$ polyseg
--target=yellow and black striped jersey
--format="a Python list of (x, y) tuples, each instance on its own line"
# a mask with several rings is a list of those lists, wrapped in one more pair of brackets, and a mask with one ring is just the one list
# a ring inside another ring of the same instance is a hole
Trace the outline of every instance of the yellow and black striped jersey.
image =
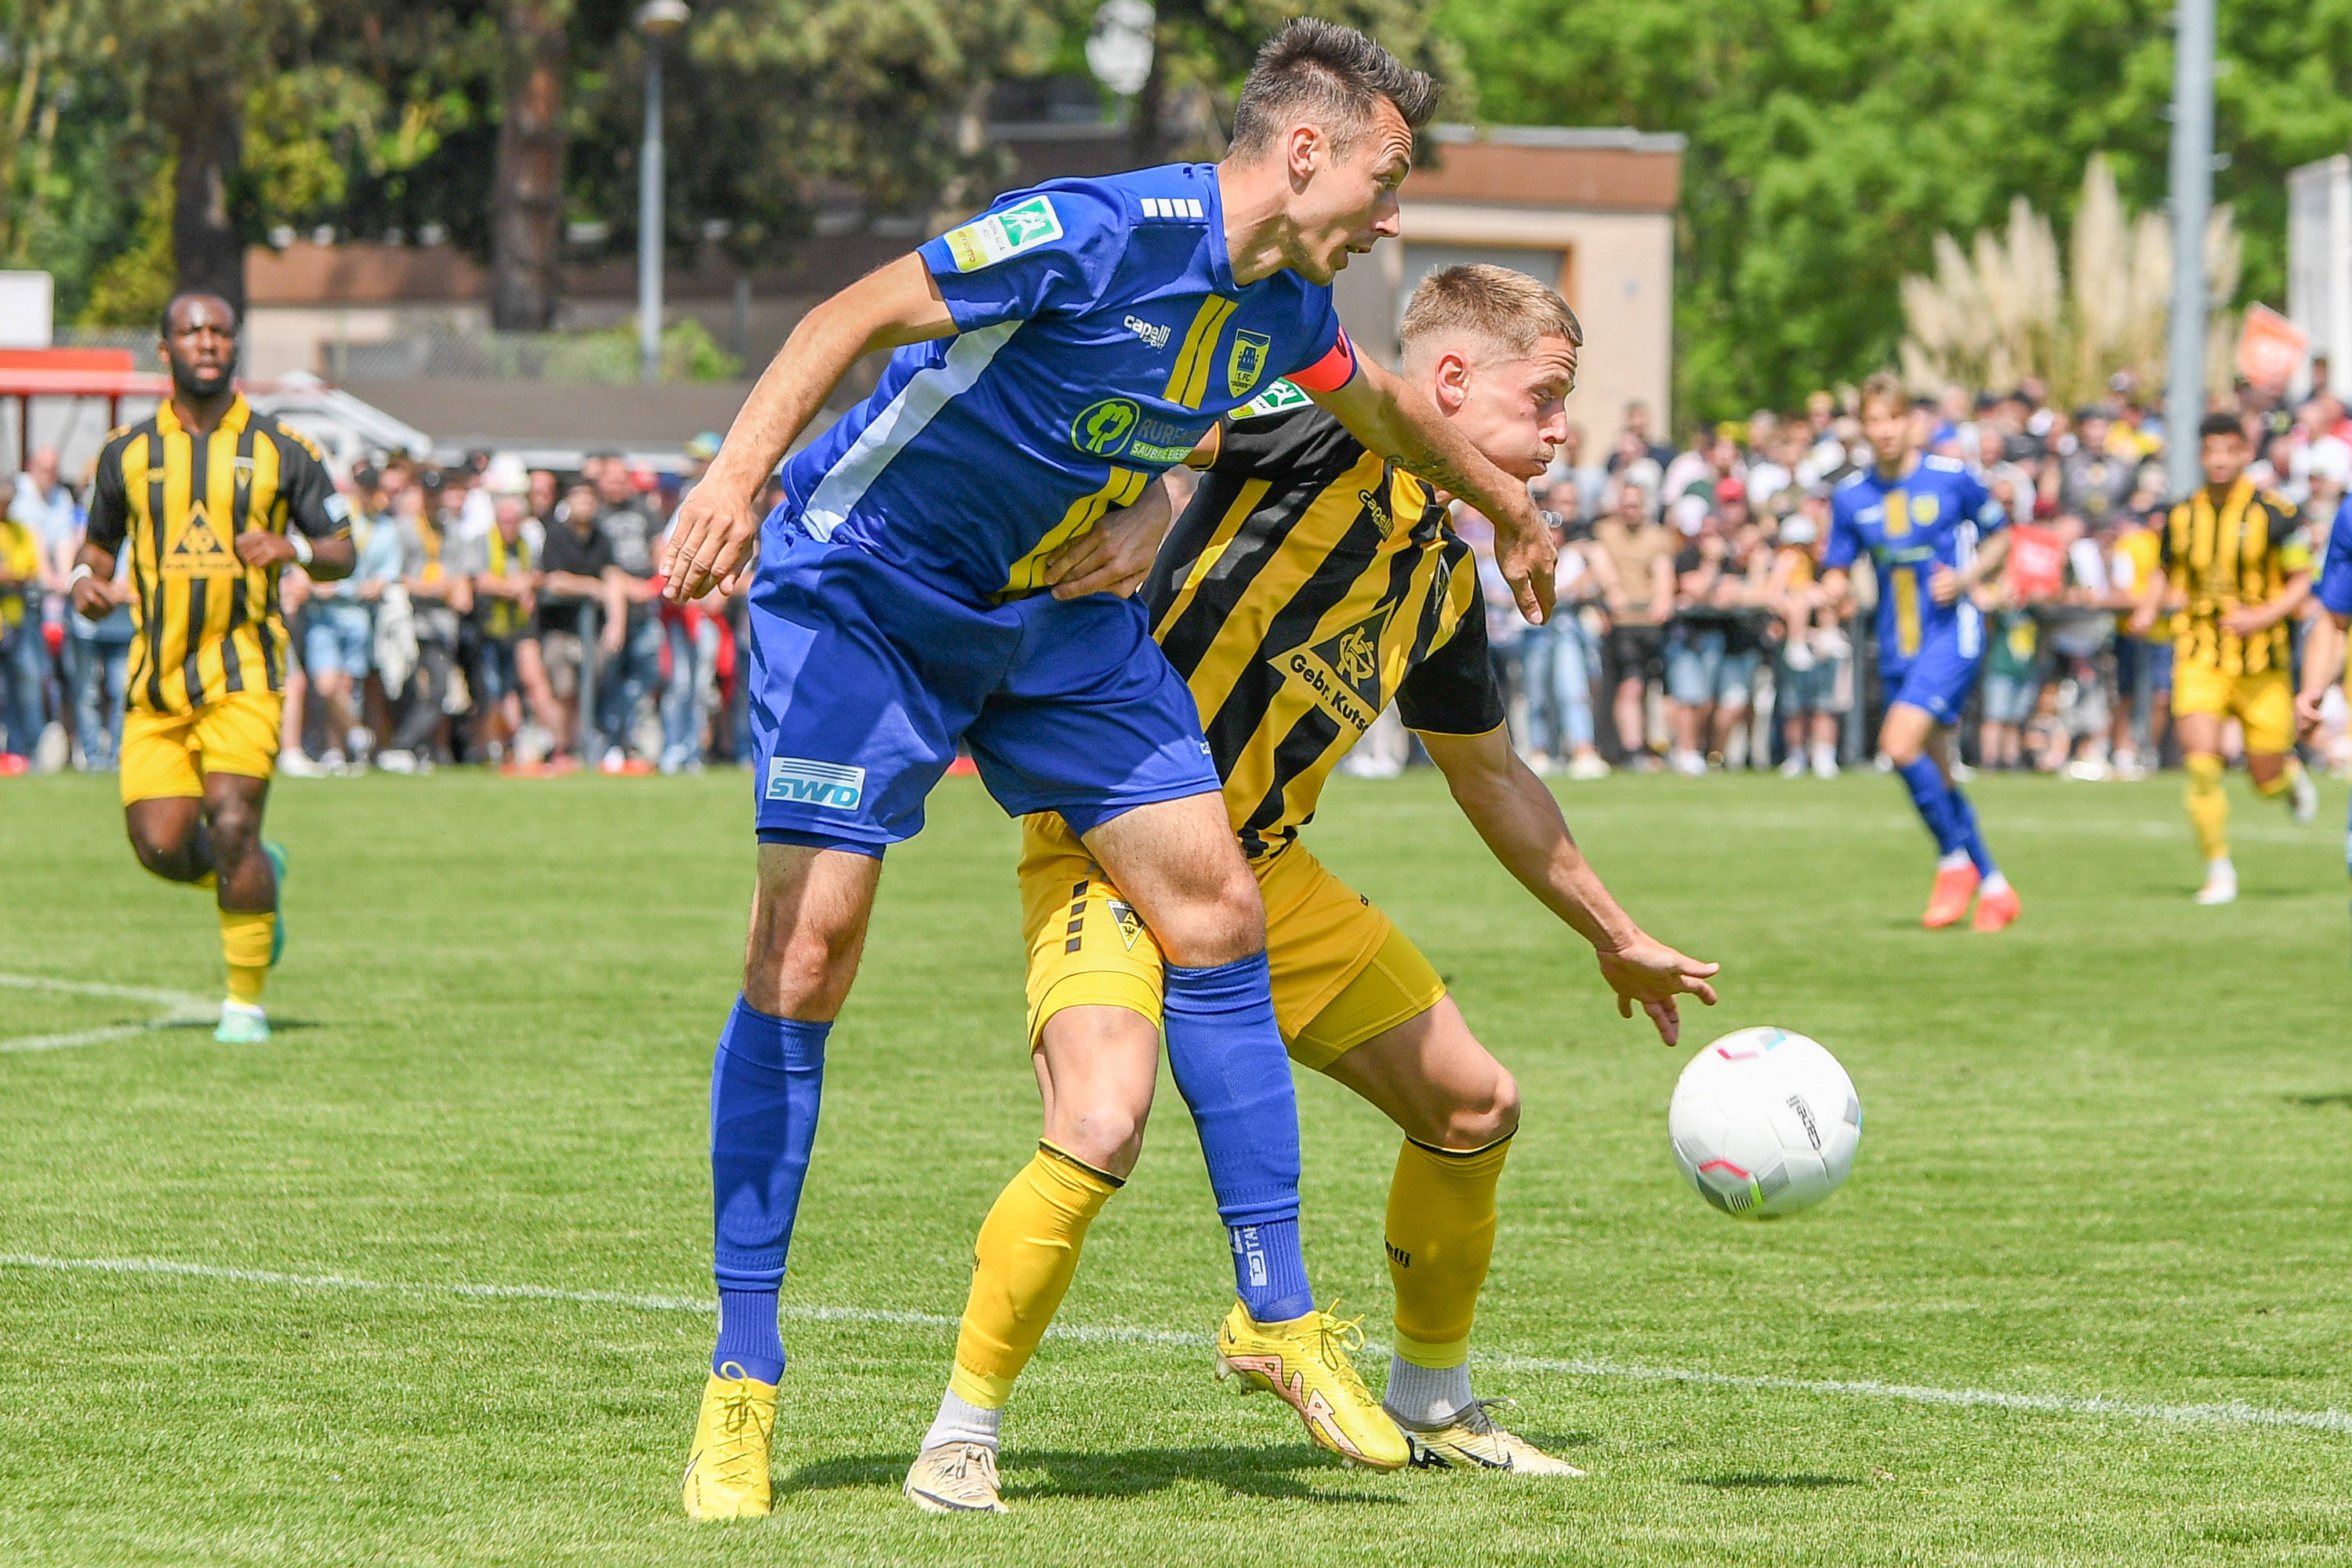
[(1324, 781), (1392, 699), (1409, 727), (1437, 733), (1484, 734), (1505, 721), (1489, 655), (1476, 569), (1425, 483), (1366, 450), (1339, 423), (1298, 395), (1294, 401), (1269, 396), (1220, 426), (1214, 459), (1163, 547), (1142, 593), (1159, 641), (1196, 699), (1235, 830), (1251, 859), (1277, 853), (1312, 816)]
[(2290, 669), (2291, 629), (2285, 621), (2246, 639), (2224, 630), (2221, 618), (2232, 608), (2260, 605), (2279, 595), (2294, 574), (2309, 572), (2312, 555), (2297, 507), (2273, 491), (2259, 491), (2243, 477), (2216, 503), (2210, 487), (2200, 487), (2189, 500), (2173, 508), (2162, 534), (2159, 555), (2174, 595), (2186, 600), (2177, 623), (2176, 655), (2234, 676)]
[(181, 714), (235, 691), (283, 689), (288, 635), (278, 606), (278, 568), (248, 568), (235, 552), (236, 536), (251, 529), (284, 533), (290, 524), (312, 538), (331, 538), (347, 529), (348, 512), (310, 439), (270, 416), (256, 412), (240, 394), (213, 432), (199, 438), (183, 428), (168, 399), (150, 419), (110, 434), (99, 459), (89, 518), (88, 542), (117, 554), (129, 546), (135, 633), (125, 674), (126, 705), (134, 711)]

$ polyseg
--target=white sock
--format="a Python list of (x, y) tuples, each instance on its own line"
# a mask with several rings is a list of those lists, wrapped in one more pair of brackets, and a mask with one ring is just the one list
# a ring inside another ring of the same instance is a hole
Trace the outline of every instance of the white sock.
[(2008, 890), (2010, 885), (2004, 874), (1997, 869), (1981, 881), (1979, 894), (1996, 896)]
[(224, 998), (223, 1006), (223, 1016), (235, 1016), (263, 1019), (267, 1017), (265, 1006), (245, 1003), (233, 996)]
[(938, 1415), (921, 1446), (925, 1452), (946, 1443), (973, 1443), (995, 1451), (999, 1446), (1003, 1413), (1001, 1409), (984, 1409), (968, 1403), (950, 1390), (944, 1393)]
[(2233, 862), (2231, 858), (2225, 856), (2209, 861), (2207, 874), (2209, 881), (2235, 881), (2236, 878)]
[(1466, 1363), (1442, 1370), (1423, 1368), (1392, 1355), (1387, 1388), (1382, 1403), (1391, 1416), (1402, 1424), (1426, 1428), (1443, 1426), (1474, 1403)]
[(1938, 872), (1958, 869), (1968, 866), (1971, 863), (1968, 851), (1963, 847), (1939, 857), (1937, 867)]

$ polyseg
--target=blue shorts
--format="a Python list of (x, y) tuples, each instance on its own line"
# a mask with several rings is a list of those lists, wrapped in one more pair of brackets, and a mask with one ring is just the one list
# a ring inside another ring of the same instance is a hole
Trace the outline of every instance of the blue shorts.
[(1953, 626), (1930, 634), (1916, 654), (1906, 661), (1882, 660), (1882, 676), (1889, 704), (1906, 704), (1926, 710), (1938, 726), (1957, 725), (1985, 658), (1981, 635), (1964, 639), (1960, 626)]
[(2011, 727), (2021, 727), (2031, 721), (2038, 703), (2042, 683), (2038, 674), (2017, 676), (1992, 674), (1986, 677), (1981, 716), (1985, 722)]
[(483, 700), (492, 703), (499, 702), (507, 694), (520, 691), (516, 649), (521, 637), (501, 638), (484, 637), (479, 645), (479, 670)]
[(749, 605), (751, 669), (749, 712), (755, 758), (756, 821), (762, 838), (876, 854), (920, 830), (926, 796), (966, 743), (991, 794), (1012, 816), (1058, 811), (1081, 834), (1136, 806), (1221, 790), (1192, 693), (1152, 639), (1141, 604), (1098, 595), (1064, 603), (1043, 594), (987, 609), (965, 604), (847, 543), (819, 542), (771, 519)]
[(367, 609), (331, 605), (315, 605), (307, 626), (301, 652), (304, 668), (310, 675), (341, 673), (355, 680), (364, 679), (372, 668), (373, 616)]

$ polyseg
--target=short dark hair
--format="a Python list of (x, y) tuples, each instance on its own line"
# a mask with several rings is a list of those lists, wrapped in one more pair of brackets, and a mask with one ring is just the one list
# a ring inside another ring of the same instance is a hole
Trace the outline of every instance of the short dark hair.
[(241, 329), (242, 320), (241, 311), (234, 302), (213, 291), (205, 289), (191, 289), (175, 292), (165, 303), (159, 316), (159, 336), (168, 339), (171, 334), (173, 313), (182, 302), (198, 299), (212, 300), (227, 307), (231, 319), (233, 334)]
[(1379, 99), (1392, 102), (1410, 129), (1420, 130), (1434, 113), (1441, 89), (1430, 75), (1404, 65), (1363, 33), (1311, 16), (1296, 17), (1258, 51), (1236, 103), (1231, 150), (1244, 156), (1269, 152), (1286, 118), (1302, 110), (1325, 117), (1324, 127), (1336, 151), (1344, 151), (1370, 123)]
[(2246, 434), (2240, 416), (2228, 412), (2215, 412), (2204, 416), (2199, 426), (2200, 438), (2224, 436), (2245, 439)]

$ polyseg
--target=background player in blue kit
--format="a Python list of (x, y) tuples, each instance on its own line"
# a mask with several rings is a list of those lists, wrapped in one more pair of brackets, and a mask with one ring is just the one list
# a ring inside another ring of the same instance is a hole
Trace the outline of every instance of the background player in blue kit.
[(1908, 398), (1897, 378), (1882, 373), (1865, 382), (1861, 400), (1864, 426), (1877, 462), (1850, 477), (1833, 493), (1832, 531), (1822, 563), (1822, 584), (1833, 600), (1845, 595), (1853, 563), (1867, 551), (1877, 577), (1877, 638), (1882, 674), (1890, 700), (1878, 743), (1901, 774), (1939, 850), (1937, 875), (1923, 924), (1935, 929), (1957, 923), (1976, 901), (1973, 930), (1997, 931), (2019, 917), (2021, 902), (1987, 850), (1971, 805), (1951, 779), (1951, 736), (1985, 656), (1984, 619), (1969, 595), (1997, 574), (2007, 554), (2006, 517), (1980, 483), (1956, 460), (1921, 453)]
[[(2319, 726), (2326, 692), (2346, 673), (2347, 628), (2352, 628), (2352, 498), (2345, 500), (2335, 517), (2315, 595), (2325, 613), (2312, 627), (2305, 647), (2301, 687), (2296, 700), (2297, 728), (2307, 742)], [(2352, 872), (2352, 820), (2348, 820), (2345, 845), (2347, 872)]]
[[(776, 1301), (817, 1117), (824, 1038), (853, 982), (886, 847), (920, 828), (923, 799), (965, 741), (992, 794), (1012, 814), (1058, 811), (1124, 891), (1168, 955), (1165, 1039), (1235, 1252), (1237, 1294), (1257, 1330), (1288, 1345), (1297, 1406), (1337, 1420), (1308, 1424), (1315, 1438), (1382, 1468), (1404, 1463), (1405, 1441), (1355, 1379), (1324, 1359), (1332, 1329), (1308, 1292), (1297, 1231), (1298, 1142), (1292, 1082), (1271, 1005), (1261, 896), (1232, 834), (1194, 704), (1131, 600), (1100, 594), (1056, 601), (1046, 560), (1115, 508), (1137, 502), (1225, 414), (1286, 375), (1362, 440), (1495, 517), (1503, 570), (1531, 620), (1548, 607), (1553, 545), (1524, 488), (1478, 454), (1417, 391), (1352, 353), (1333, 310), (1329, 281), (1349, 257), (1395, 233), (1414, 128), (1434, 110), (1435, 85), (1349, 29), (1299, 19), (1263, 50), (1243, 90), (1226, 162), (1051, 184), (1013, 195), (812, 310), (764, 374), (674, 526), (667, 594), (681, 603), (744, 575), (755, 534), (760, 554), (750, 597), (760, 856), (742, 994), (721, 1037), (712, 1078), (712, 1156), (721, 1324), (683, 1490), (696, 1518), (765, 1512), (781, 1347)], [(783, 502), (761, 525), (751, 499), (853, 361), (874, 349), (897, 349), (877, 391), (782, 468)]]

